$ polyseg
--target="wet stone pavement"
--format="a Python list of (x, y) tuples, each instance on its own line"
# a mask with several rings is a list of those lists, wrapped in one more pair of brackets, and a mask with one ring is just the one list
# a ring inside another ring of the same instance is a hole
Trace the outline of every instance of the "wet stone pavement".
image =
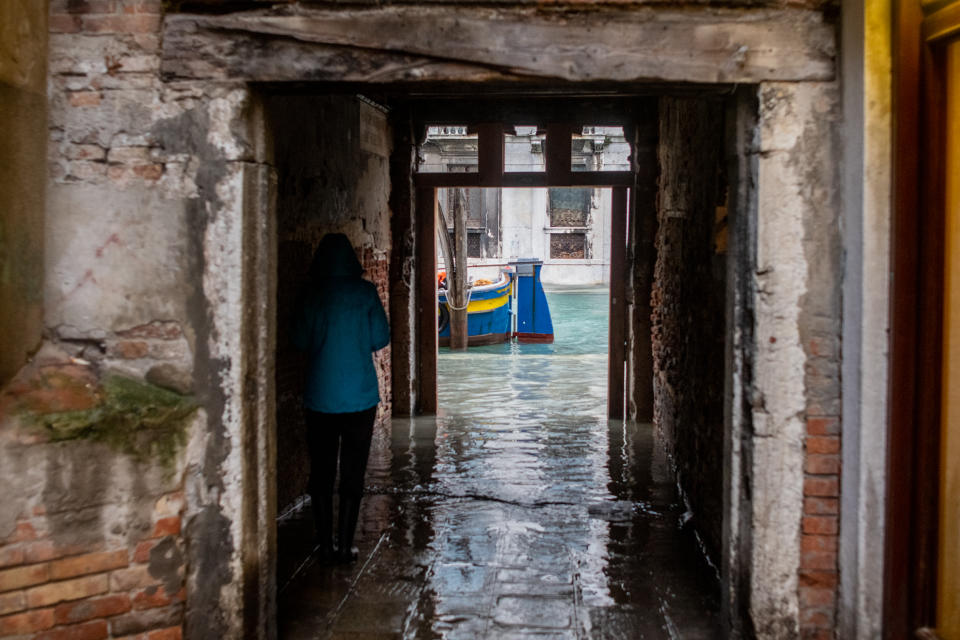
[(693, 532), (687, 526), (665, 459), (654, 442), (651, 425), (606, 421), (606, 292), (600, 289), (550, 293), (557, 340), (554, 345), (502, 345), (472, 349), (465, 353), (440, 352), (440, 416), (396, 421), (374, 439), (357, 539), (361, 559), (354, 565), (329, 568), (314, 563), (308, 556), (312, 531), (309, 505), (287, 512), (280, 524), (278, 618), (280, 638), (719, 638), (719, 576), (701, 555)]

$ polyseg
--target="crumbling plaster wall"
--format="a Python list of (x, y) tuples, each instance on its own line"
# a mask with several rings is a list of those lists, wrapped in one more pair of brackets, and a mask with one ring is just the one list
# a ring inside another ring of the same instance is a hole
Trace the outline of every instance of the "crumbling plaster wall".
[(723, 143), (723, 104), (717, 100), (663, 98), (660, 102), (660, 137), (659, 141), (660, 185), (653, 292), (654, 424), (677, 474), (679, 484), (692, 512), (692, 524), (700, 535), (713, 562), (718, 565), (722, 547), (724, 418), (723, 414), (725, 317), (725, 247), (717, 245), (717, 207), (723, 205), (723, 188), (719, 169)]
[[(731, 253), (728, 262), (728, 332), (723, 477), (724, 492), (722, 565), (730, 625), (739, 633), (764, 638), (830, 638), (836, 629), (838, 575), (837, 549), (840, 454), (840, 292), (843, 279), (836, 154), (838, 107), (835, 83), (765, 83), (744, 91), (753, 92), (746, 104), (727, 112), (743, 127), (728, 142), (738, 147), (727, 151), (739, 159), (730, 166)], [(710, 504), (703, 503), (699, 481), (716, 476), (716, 460), (700, 459), (698, 453), (712, 451), (710, 437), (720, 435), (703, 422), (718, 414), (699, 415), (717, 389), (703, 384), (714, 370), (719, 376), (722, 359), (691, 360), (681, 377), (683, 354), (664, 347), (697, 345), (698, 338), (719, 337), (708, 329), (724, 324), (710, 309), (711, 294), (700, 291), (685, 309), (671, 310), (671, 299), (697, 287), (696, 278), (710, 282), (712, 269), (681, 280), (664, 269), (671, 260), (682, 276), (708, 264), (703, 258), (712, 216), (704, 213), (698, 260), (694, 228), (682, 233), (669, 216), (688, 215), (688, 207), (678, 206), (672, 188), (689, 197), (708, 188), (709, 179), (669, 155), (661, 158), (660, 226), (654, 303), (657, 419), (675, 455), (682, 488), (690, 500), (695, 520), (705, 511), (710, 525)], [(711, 162), (702, 145), (697, 149), (671, 131), (671, 100), (662, 100), (661, 145), (682, 156), (696, 150), (696, 162)], [(701, 356), (719, 351), (709, 339), (698, 345)], [(687, 105), (694, 115), (699, 107), (701, 122), (709, 122), (705, 105)], [(674, 334), (670, 322), (689, 327), (683, 336)], [(700, 143), (711, 138), (710, 131), (696, 131), (694, 137)], [(709, 550), (712, 545), (709, 525), (705, 536)]]
[[(309, 472), (302, 412), (302, 359), (289, 344), (289, 333), (298, 300), (308, 283), (307, 276), (315, 247), (327, 232), (346, 233), (366, 270), (365, 277), (376, 284), (385, 308), (389, 310), (389, 268), (391, 233), (388, 200), (390, 193), (389, 162), (392, 138), (385, 112), (353, 95), (328, 96), (273, 96), (266, 101), (278, 178), (277, 230), (278, 234), (277, 363), (278, 486), (278, 504), (281, 511), (306, 491)], [(374, 356), (381, 390), (380, 421), (391, 415), (390, 347)]]
[(47, 2), (19, 0), (2, 3), (0, 9), (0, 129), (4, 143), (0, 156), (0, 334), (3, 344), (0, 350), (0, 385), (6, 383), (26, 361), (29, 353), (38, 347), (41, 337), (42, 321), (43, 244), (46, 122)]
[[(149, 631), (169, 637), (239, 637), (265, 631), (271, 605), (272, 482), (272, 399), (273, 319), (263, 313), (272, 301), (275, 274), (271, 209), (273, 174), (266, 161), (258, 103), (244, 84), (164, 83), (159, 76), (161, 0), (55, 1), (50, 2), (49, 154), (47, 188), (45, 324), (48, 344), (33, 364), (49, 380), (78, 381), (91, 390), (110, 373), (152, 382), (196, 399), (200, 408), (186, 428), (187, 441), (166, 464), (151, 458), (138, 460), (107, 445), (74, 440), (58, 443), (8, 409), (22, 403), (15, 393), (5, 395), (0, 466), (4, 491), (0, 526), (0, 628), (24, 635), (49, 631), (80, 637), (115, 637)], [(53, 387), (40, 398), (52, 411), (75, 408), (71, 388)]]
[(754, 308), (756, 349), (753, 375), (750, 450), (746, 458), (750, 508), (749, 522), (751, 541), (749, 611), (758, 638), (832, 637), (836, 616), (840, 424), (840, 308), (843, 273), (838, 199), (839, 185), (836, 157), (838, 106), (838, 89), (835, 83), (763, 83), (758, 90), (758, 128), (755, 141), (757, 222)]

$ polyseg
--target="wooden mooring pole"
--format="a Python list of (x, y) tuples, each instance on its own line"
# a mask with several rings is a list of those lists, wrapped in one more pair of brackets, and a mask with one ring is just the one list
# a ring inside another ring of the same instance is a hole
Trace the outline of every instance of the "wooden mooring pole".
[(450, 346), (452, 350), (466, 350), (468, 345), (467, 299), (467, 240), (466, 217), (463, 188), (456, 188), (454, 194), (453, 219), (454, 225), (454, 266), (452, 277), (448, 279), (449, 285), (448, 298), (451, 302), (450, 307), (450, 327), (451, 333)]

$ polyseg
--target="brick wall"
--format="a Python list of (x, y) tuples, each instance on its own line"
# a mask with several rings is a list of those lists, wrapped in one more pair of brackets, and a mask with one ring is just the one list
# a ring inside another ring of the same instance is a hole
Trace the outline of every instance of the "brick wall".
[(836, 619), (836, 598), (838, 583), (839, 496), (840, 452), (839, 418), (835, 416), (809, 416), (806, 423), (804, 497), (804, 513), (802, 524), (800, 581), (799, 586), (802, 638), (809, 640), (827, 640), (833, 638)]
[(32, 637), (38, 640), (94, 640), (111, 637), (140, 637), (152, 640), (173, 640), (181, 637), (180, 623), (182, 603), (185, 597), (182, 580), (166, 581), (153, 575), (156, 566), (180, 554), (177, 539), (180, 529), (180, 511), (183, 501), (182, 493), (176, 492), (156, 499), (153, 529), (145, 532), (135, 545), (116, 548), (102, 541), (83, 543), (57, 542), (46, 527), (42, 515), (26, 514), (17, 521), (16, 530), (0, 544), (0, 636)]
[(703, 540), (712, 561), (719, 567), (722, 546), (724, 421), (725, 257), (717, 241), (717, 216), (721, 187), (717, 178), (722, 146), (721, 105), (703, 100), (662, 99), (660, 108), (661, 120), (659, 158), (661, 170), (654, 278), (652, 294), (652, 323), (654, 370), (654, 420), (659, 438), (667, 449), (693, 516), (693, 525)]
[(158, 470), (150, 465), (138, 463), (102, 444), (80, 441), (52, 443), (30, 430), (13, 430), (9, 422), (4, 425), (0, 462), (18, 472), (18, 477), (5, 485), (7, 491), (16, 492), (16, 500), (4, 499), (2, 507), (19, 510), (11, 522), (4, 524), (0, 541), (0, 637), (33, 638), (39, 640), (94, 640), (125, 637), (163, 640), (180, 638), (185, 592), (181, 524), (185, 503), (178, 469)]
[(100, 377), (107, 372), (156, 383), (184, 394), (193, 391), (194, 334), (186, 306), (192, 291), (184, 199), (197, 194), (190, 157), (168, 148), (155, 126), (206, 99), (191, 88), (165, 86), (158, 76), (162, 0), (49, 0), (47, 194), (45, 346), (0, 395), (0, 597), (0, 637), (63, 639), (135, 638), (161, 640), (180, 638), (185, 604), (185, 546), (180, 524), (187, 517), (183, 449), (175, 451), (172, 460), (140, 459), (108, 445), (84, 439), (51, 442), (45, 433), (7, 410), (22, 403), (52, 412), (90, 407)]

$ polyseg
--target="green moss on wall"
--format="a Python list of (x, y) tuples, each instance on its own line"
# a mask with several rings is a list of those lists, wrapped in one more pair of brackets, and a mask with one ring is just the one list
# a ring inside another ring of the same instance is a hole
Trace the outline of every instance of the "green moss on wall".
[(40, 414), (31, 416), (54, 442), (81, 438), (102, 442), (142, 460), (152, 460), (171, 466), (179, 448), (185, 443), (188, 419), (198, 407), (194, 398), (181, 395), (141, 381), (117, 375), (109, 375), (102, 383), (102, 402), (88, 409)]

